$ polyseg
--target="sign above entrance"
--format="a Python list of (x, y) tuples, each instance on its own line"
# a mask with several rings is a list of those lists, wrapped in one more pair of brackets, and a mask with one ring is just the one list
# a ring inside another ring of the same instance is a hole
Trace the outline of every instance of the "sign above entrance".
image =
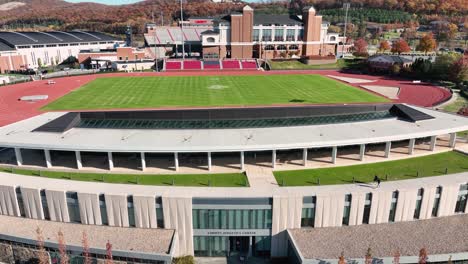
[(237, 229), (228, 229), (230, 230), (224, 229), (223, 230), (217, 229), (194, 229), (193, 232), (194, 232), (194, 236), (270, 236), (271, 232), (269, 229), (243, 229), (245, 230)]

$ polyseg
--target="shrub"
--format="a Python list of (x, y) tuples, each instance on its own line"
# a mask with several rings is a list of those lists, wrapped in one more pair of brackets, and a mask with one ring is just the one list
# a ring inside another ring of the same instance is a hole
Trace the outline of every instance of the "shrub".
[(190, 256), (186, 256), (175, 258), (173, 259), (172, 263), (175, 264), (195, 264), (195, 262), (194, 257), (189, 255)]

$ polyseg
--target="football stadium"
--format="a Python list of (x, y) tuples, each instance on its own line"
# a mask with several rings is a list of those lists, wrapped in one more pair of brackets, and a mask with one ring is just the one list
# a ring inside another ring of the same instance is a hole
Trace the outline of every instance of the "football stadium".
[[(55, 78), (52, 85), (47, 79), (1, 87), (0, 132), (0, 221), (0, 250), (7, 253), (0, 261), (8, 263), (26, 250), (32, 257), (39, 252), (35, 230), (38, 226), (44, 234), (46, 254), (51, 261), (60, 261), (57, 230), (61, 230), (66, 238), (68, 254), (77, 263), (83, 259), (82, 233), (88, 233), (90, 255), (97, 260), (106, 260), (106, 241), (112, 244), (114, 261), (125, 263), (170, 263), (175, 259), (191, 256), (207, 260), (219, 258), (250, 263), (335, 263), (341, 258), (363, 264), (370, 248), (373, 261), (391, 263), (397, 250), (400, 263), (417, 263), (421, 248), (425, 249), (431, 262), (468, 261), (467, 229), (468, 225), (468, 141), (459, 132), (468, 130), (468, 118), (431, 108), (451, 96), (447, 90), (429, 84), (342, 73), (337, 71), (218, 71), (98, 74)], [(39, 95), (48, 95), (32, 101), (20, 98)]]

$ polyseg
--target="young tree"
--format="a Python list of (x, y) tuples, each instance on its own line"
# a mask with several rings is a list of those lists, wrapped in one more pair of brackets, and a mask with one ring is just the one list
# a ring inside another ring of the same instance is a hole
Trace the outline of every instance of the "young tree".
[(59, 229), (58, 236), (58, 243), (60, 259), (60, 264), (68, 264), (69, 262), (69, 260), (66, 249), (66, 243), (63, 232), (60, 230)]
[(344, 256), (344, 252), (342, 251), (340, 256), (339, 259), (338, 264), (346, 264), (346, 261)]
[(424, 248), (422, 248), (419, 253), (419, 259), (418, 263), (421, 264), (426, 264), (428, 259), (428, 255), (426, 249)]
[(402, 39), (395, 41), (392, 45), (391, 52), (394, 53), (400, 54), (402, 53), (411, 51), (411, 49), (408, 44), (404, 39)]
[(468, 55), (465, 55), (460, 58), (456, 61), (451, 64), (449, 68), (449, 80), (453, 82), (458, 84), (468, 80)]
[(391, 49), (390, 45), (389, 45), (388, 41), (384, 40), (380, 42), (379, 47), (379, 52), (384, 52)]
[(368, 45), (366, 41), (362, 38), (359, 39), (354, 42), (353, 50), (354, 49), (353, 55), (355, 56), (362, 57), (366, 57), (368, 56), (368, 52), (367, 49)]
[(44, 237), (42, 231), (42, 229), (38, 226), (36, 230), (37, 241), (37, 245), (39, 250), (39, 254), (38, 258), (39, 260), (39, 264), (49, 264), (49, 257), (45, 249), (44, 244)]
[(421, 51), (427, 54), (427, 52), (431, 52), (435, 50), (437, 45), (436, 46), (436, 41), (433, 36), (431, 32), (430, 34), (426, 34), (421, 38), (419, 43), (416, 48), (416, 50)]
[(112, 244), (108, 241), (107, 240), (106, 247), (106, 257), (105, 264), (113, 264), (112, 249)]
[(393, 264), (399, 264), (400, 262), (400, 252), (397, 248), (397, 250), (395, 250), (394, 255)]
[(90, 256), (89, 247), (89, 243), (88, 238), (86, 232), (83, 231), (82, 234), (82, 238), (83, 254), (84, 260), (83, 264), (92, 264), (92, 261)]
[(371, 248), (368, 248), (365, 256), (365, 264), (372, 264), (372, 255)]

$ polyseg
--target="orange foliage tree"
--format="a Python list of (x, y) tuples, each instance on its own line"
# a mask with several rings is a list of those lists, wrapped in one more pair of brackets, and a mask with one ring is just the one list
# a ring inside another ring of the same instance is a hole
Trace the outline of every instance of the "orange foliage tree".
[(399, 54), (411, 51), (411, 49), (408, 44), (404, 39), (400, 39), (394, 42), (393, 42), (391, 50), (392, 53), (395, 53)]
[(437, 45), (432, 33), (428, 33), (430, 34), (425, 34), (421, 39), (419, 43), (416, 48), (416, 50), (421, 51), (425, 53), (434, 51), (435, 50)]

